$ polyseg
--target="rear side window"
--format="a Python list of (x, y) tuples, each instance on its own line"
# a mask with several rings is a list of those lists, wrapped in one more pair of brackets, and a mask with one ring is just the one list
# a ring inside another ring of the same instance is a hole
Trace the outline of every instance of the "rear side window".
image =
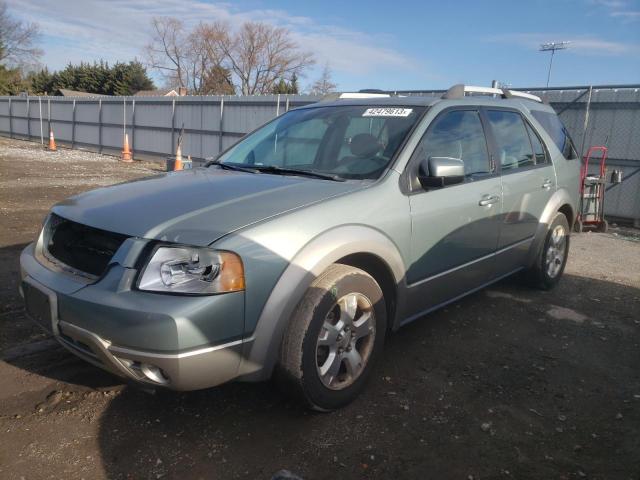
[(527, 130), (520, 114), (515, 112), (499, 110), (488, 110), (487, 115), (496, 143), (497, 151), (502, 170), (505, 171), (528, 167), (535, 165), (534, 155)]
[(531, 110), (531, 114), (541, 125), (562, 153), (565, 158), (569, 160), (579, 158), (571, 138), (568, 132), (556, 114), (537, 110)]
[(463, 110), (457, 110), (442, 114), (436, 118), (422, 139), (415, 152), (414, 157), (426, 158), (433, 157), (449, 157), (464, 160), (465, 175), (469, 176), (487, 174), (491, 172), (486, 141), (481, 121), (477, 111)]
[(535, 158), (535, 164), (538, 165), (543, 164), (548, 162), (547, 156), (543, 145), (541, 140), (533, 129), (528, 123), (526, 125), (534, 152)]

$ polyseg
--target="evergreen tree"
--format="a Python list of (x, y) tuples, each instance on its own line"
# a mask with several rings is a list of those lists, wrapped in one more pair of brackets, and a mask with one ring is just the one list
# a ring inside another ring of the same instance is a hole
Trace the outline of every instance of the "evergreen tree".
[(118, 62), (111, 67), (108, 63), (101, 61), (91, 64), (82, 62), (78, 65), (69, 64), (66, 68), (58, 72), (50, 73), (46, 68), (29, 76), (30, 91), (37, 94), (58, 94), (60, 89), (66, 89), (104, 95), (132, 95), (140, 90), (151, 89), (155, 88), (152, 81), (147, 75), (146, 70), (138, 60), (127, 63)]
[(280, 78), (278, 82), (273, 86), (272, 91), (273, 94), (299, 94), (298, 78), (295, 72), (294, 72), (291, 77), (290, 81), (288, 83), (284, 78)]
[(294, 94), (299, 94), (299, 92), (298, 77), (295, 71), (294, 71), (291, 77), (291, 80), (289, 86), (289, 90), (291, 90), (287, 93)]

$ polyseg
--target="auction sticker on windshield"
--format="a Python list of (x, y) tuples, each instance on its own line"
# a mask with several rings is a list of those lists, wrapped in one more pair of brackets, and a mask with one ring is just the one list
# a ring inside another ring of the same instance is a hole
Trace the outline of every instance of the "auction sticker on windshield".
[(364, 117), (408, 117), (412, 113), (413, 109), (405, 108), (369, 108), (361, 115)]

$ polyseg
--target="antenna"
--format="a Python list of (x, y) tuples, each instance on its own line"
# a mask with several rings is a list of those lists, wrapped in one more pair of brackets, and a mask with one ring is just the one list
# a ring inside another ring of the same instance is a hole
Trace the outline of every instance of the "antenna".
[(541, 44), (540, 48), (539, 50), (543, 52), (551, 51), (550, 64), (549, 63), (547, 82), (546, 86), (549, 86), (550, 77), (554, 55), (556, 50), (563, 50), (568, 48), (570, 43), (569, 41), (564, 41), (562, 42), (552, 42)]

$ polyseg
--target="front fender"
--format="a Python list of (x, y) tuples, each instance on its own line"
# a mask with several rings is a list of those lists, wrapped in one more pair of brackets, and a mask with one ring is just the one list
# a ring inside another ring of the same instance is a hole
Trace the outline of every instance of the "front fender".
[[(348, 225), (332, 229), (321, 234), (305, 245), (293, 258), (275, 285), (259, 317), (253, 336), (253, 342), (246, 342), (240, 372), (243, 380), (263, 380), (269, 378), (278, 359), (279, 351), (284, 333), (295, 308), (311, 284), (327, 267), (348, 255), (358, 253), (367, 253), (375, 255), (384, 260), (398, 285), (404, 282), (405, 265), (397, 247), (387, 236), (377, 230), (360, 225)], [(401, 303), (405, 288), (398, 288), (398, 302)]]

